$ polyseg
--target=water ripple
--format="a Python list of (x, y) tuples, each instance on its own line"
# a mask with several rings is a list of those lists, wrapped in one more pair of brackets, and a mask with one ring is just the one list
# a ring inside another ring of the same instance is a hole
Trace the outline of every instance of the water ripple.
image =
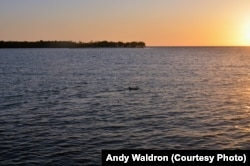
[[(18, 50), (14, 49), (0, 50), (0, 96), (0, 150), (0, 159), (1, 165), (37, 165), (41, 164), (46, 165), (101, 165), (101, 149), (249, 149), (250, 135), (250, 109), (249, 105), (250, 83), (249, 74), (250, 52), (249, 48), (233, 47), (235, 48), (164, 48), (142, 49), (25, 49)], [(138, 87), (138, 90), (128, 90), (128, 87)]]

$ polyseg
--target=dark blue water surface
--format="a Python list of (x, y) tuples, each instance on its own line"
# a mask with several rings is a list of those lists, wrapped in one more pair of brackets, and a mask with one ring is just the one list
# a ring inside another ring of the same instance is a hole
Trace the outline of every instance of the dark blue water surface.
[[(250, 149), (250, 47), (226, 47), (198, 48), (171, 48), (115, 49), (0, 49), (0, 165), (16, 165), (20, 164), (35, 165), (101, 165), (101, 149)], [(139, 87), (139, 90), (128, 90), (129, 87)]]

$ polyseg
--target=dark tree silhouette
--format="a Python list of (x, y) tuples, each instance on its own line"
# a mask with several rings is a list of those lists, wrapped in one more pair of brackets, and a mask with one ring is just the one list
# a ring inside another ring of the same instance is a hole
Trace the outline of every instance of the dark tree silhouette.
[(136, 41), (130, 42), (126, 42), (126, 43), (119, 41), (120, 42), (104, 41), (90, 42), (88, 43), (68, 41), (45, 41), (42, 40), (33, 42), (23, 41), (0, 41), (0, 48), (143, 48), (145, 47), (145, 43), (140, 41), (141, 42), (134, 42)]

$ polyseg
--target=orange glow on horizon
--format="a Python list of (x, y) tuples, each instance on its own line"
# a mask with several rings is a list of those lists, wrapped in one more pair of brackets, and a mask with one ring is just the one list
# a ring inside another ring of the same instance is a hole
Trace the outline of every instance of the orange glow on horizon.
[(59, 3), (47, 0), (41, 1), (30, 1), (24, 0), (20, 2), (5, 1), (0, 7), (0, 15), (1, 25), (0, 40), (11, 41), (9, 40), (20, 41), (59, 40), (63, 40), (80, 41), (84, 42), (105, 40), (112, 41), (121, 41), (125, 42), (134, 41), (144, 41), (147, 46), (245, 46), (250, 46), (250, 22), (249, 18), (250, 0), (240, 0), (236, 1), (232, 0), (212, 0), (208, 1), (202, 0), (192, 0), (188, 1), (184, 0), (169, 1), (163, 0), (133, 0), (121, 1), (105, 0), (105, 3), (101, 1), (84, 1), (76, 0), (68, 1), (64, 0)]

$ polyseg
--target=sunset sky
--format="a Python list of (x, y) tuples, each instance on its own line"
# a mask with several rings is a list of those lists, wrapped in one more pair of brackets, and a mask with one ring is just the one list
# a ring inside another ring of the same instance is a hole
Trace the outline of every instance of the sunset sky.
[(111, 41), (143, 41), (149, 46), (210, 46), (239, 45), (250, 45), (250, 0), (0, 0), (0, 40), (8, 41), (11, 40), (26, 41), (49, 40), (67, 40), (87, 42), (92, 41), (106, 40)]

